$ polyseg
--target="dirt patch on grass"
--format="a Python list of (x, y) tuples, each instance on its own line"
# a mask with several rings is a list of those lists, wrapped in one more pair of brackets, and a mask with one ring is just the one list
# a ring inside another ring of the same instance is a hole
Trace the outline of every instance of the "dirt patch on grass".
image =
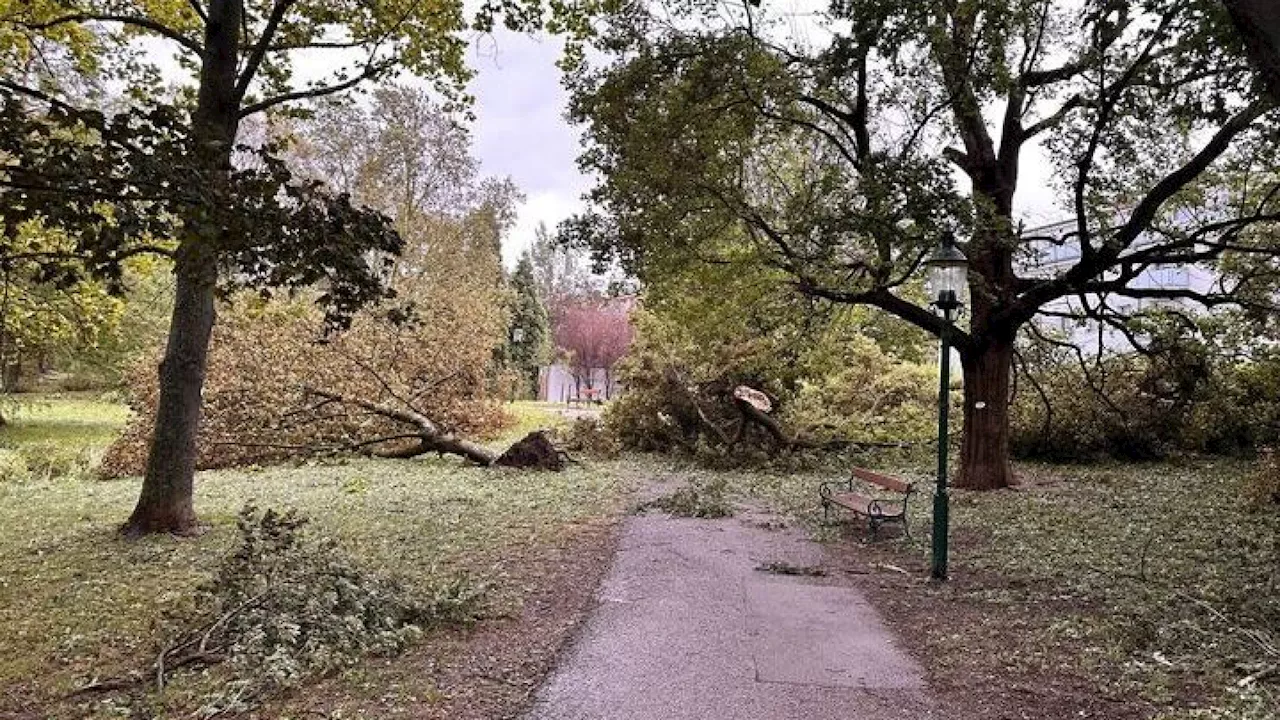
[(840, 542), (830, 547), (832, 561), (847, 569), (909, 650), (926, 668), (928, 685), (944, 716), (953, 720), (1046, 720), (1054, 718), (1103, 718), (1114, 720), (1149, 717), (1153, 709), (1149, 703), (1108, 694), (1085, 669), (1088, 648), (1060, 640), (1049, 645), (1037, 640), (1049, 633), (1057, 617), (1089, 611), (1082, 604), (1066, 600), (1051, 608), (1040, 603), (1026, 604), (1026, 587), (991, 574), (957, 574), (944, 585), (927, 581), (928, 561), (897, 542), (889, 541), (867, 546)]
[(360, 717), (467, 720), (493, 720), (517, 717), (528, 707), (535, 689), (554, 665), (556, 656), (593, 605), (594, 592), (608, 568), (617, 542), (617, 517), (584, 524), (566, 532), (557, 545), (509, 555), (502, 564), (511, 586), (522, 588), (523, 599), (519, 608), (505, 616), (487, 618), (471, 629), (438, 632), (398, 658), (370, 660), (361, 667), (306, 689), (305, 695), (294, 695), (274, 704), (267, 715), (340, 718)]

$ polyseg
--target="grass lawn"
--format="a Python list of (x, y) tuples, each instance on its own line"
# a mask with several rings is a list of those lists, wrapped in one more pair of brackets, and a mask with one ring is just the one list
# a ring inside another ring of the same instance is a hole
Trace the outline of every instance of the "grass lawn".
[[(136, 499), (138, 480), (102, 481), (59, 477), (0, 483), (0, 652), (0, 717), (119, 717), (124, 699), (108, 694), (67, 695), (90, 683), (146, 670), (160, 647), (153, 631), (166, 610), (181, 606), (235, 542), (235, 514), (247, 503), (276, 508), (295, 507), (311, 518), (310, 532), (334, 538), (366, 567), (403, 578), (410, 588), (428, 586), (436, 579), (461, 573), (490, 588), (485, 613), (496, 623), (520, 617), (523, 607), (567, 572), (593, 572), (573, 565), (573, 558), (601, 545), (625, 505), (629, 484), (614, 465), (576, 466), (562, 473), (528, 473), (468, 467), (447, 459), (370, 460), (246, 471), (207, 471), (197, 477), (196, 510), (209, 531), (197, 538), (152, 537), (130, 543), (115, 534)], [(79, 398), (24, 409), (1, 436), (8, 443), (37, 442), (96, 448), (124, 418), (117, 408)], [(377, 702), (398, 697), (420, 717), (465, 717), (427, 669), (393, 688), (378, 688)], [(198, 706), (209, 679), (193, 672), (170, 685), (162, 697), (128, 702), (158, 716), (178, 717)], [(328, 681), (326, 707), (364, 707), (369, 701), (368, 676), (361, 671)], [(424, 644), (437, 660), (439, 649), (430, 636)], [(85, 414), (69, 417), (72, 404)]]
[[(930, 686), (947, 716), (962, 720), (1057, 717), (1263, 720), (1280, 715), (1280, 512), (1249, 510), (1243, 498), (1253, 464), (1222, 460), (1140, 465), (1022, 466), (1017, 490), (953, 494), (951, 582), (928, 583), (929, 474), (886, 457), (871, 466), (919, 480), (924, 490), (911, 501), (912, 537), (865, 545), (861, 525), (822, 525), (816, 487), (838, 471), (715, 471), (667, 460), (629, 458), (574, 466), (564, 473), (528, 473), (467, 467), (452, 459), (365, 460), (199, 474), (196, 510), (209, 530), (199, 538), (122, 541), (114, 532), (136, 499), (137, 480), (101, 481), (50, 466), (0, 485), (0, 718), (187, 717), (216, 686), (217, 673), (180, 675), (161, 695), (72, 693), (90, 683), (147, 671), (162, 641), (155, 631), (166, 611), (182, 607), (235, 542), (235, 516), (242, 506), (295, 507), (310, 517), (312, 533), (334, 538), (366, 567), (401, 577), (413, 589), (462, 573), (488, 588), (486, 618), (471, 630), (435, 630), (401, 657), (378, 658), (270, 702), (263, 717), (404, 717), (467, 720), (507, 716), (528, 699), (576, 620), (590, 607), (591, 594), (609, 559), (613, 528), (630, 503), (630, 490), (642, 476), (727, 487), (731, 495), (761, 499), (829, 540), (831, 572), (851, 572), (928, 670)], [(126, 419), (121, 408), (83, 395), (41, 399), (9, 414), (0, 444), (38, 470), (45, 456), (92, 457)], [(498, 450), (533, 428), (567, 422), (534, 402), (509, 405), (518, 422), (488, 443)]]
[(2, 410), (6, 422), (0, 429), (0, 480), (47, 479), (84, 474), (96, 465), (102, 453), (122, 429), (129, 416), (129, 410), (124, 406), (93, 393), (33, 394), (9, 396)]
[(933, 689), (955, 700), (955, 717), (1126, 717), (1258, 719), (1280, 717), (1280, 512), (1275, 508), (1250, 512), (1243, 497), (1254, 465), (1241, 460), (1204, 460), (1179, 464), (1068, 466), (1020, 465), (1023, 484), (1017, 489), (987, 493), (953, 493), (951, 582), (941, 585), (927, 582), (931, 480), (926, 472), (905, 471), (926, 489), (912, 500), (913, 541), (890, 540), (865, 547), (863, 525), (836, 529), (819, 526), (816, 484), (822, 477), (812, 473), (736, 474), (730, 484), (812, 524), (820, 536), (843, 538), (833, 548), (865, 582), (873, 597), (930, 670)]

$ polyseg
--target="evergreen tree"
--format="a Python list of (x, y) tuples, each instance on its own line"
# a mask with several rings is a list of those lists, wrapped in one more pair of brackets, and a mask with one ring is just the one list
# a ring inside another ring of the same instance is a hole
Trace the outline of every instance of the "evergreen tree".
[(517, 371), (522, 379), (522, 391), (536, 394), (539, 368), (548, 359), (550, 329), (547, 309), (539, 293), (530, 254), (527, 250), (520, 258), (510, 280), (512, 295), (512, 311), (507, 342), (507, 356), (511, 367)]

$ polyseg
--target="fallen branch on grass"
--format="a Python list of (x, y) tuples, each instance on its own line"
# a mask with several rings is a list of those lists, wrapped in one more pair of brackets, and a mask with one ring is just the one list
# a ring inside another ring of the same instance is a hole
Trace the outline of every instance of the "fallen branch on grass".
[(307, 394), (326, 403), (350, 406), (413, 428), (413, 432), (402, 432), (354, 442), (345, 446), (348, 451), (365, 451), (377, 457), (407, 459), (430, 453), (457, 455), (479, 466), (496, 465), (510, 467), (561, 470), (570, 459), (565, 453), (556, 447), (545, 431), (533, 431), (499, 454), (484, 446), (455, 434), (416, 410), (347, 396), (322, 389), (309, 387), (304, 389)]

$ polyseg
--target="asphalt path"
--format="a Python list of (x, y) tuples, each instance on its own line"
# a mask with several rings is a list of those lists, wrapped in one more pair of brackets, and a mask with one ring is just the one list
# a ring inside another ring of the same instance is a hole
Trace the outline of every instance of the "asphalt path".
[(822, 548), (793, 529), (780, 529), (766, 516), (750, 511), (722, 520), (675, 518), (653, 512), (628, 518), (612, 568), (597, 594), (597, 607), (538, 694), (527, 720), (782, 720), (877, 720), (935, 718), (919, 664), (899, 649), (894, 637), (860, 591), (845, 578), (778, 575), (756, 569), (773, 562), (805, 567), (821, 564)]

